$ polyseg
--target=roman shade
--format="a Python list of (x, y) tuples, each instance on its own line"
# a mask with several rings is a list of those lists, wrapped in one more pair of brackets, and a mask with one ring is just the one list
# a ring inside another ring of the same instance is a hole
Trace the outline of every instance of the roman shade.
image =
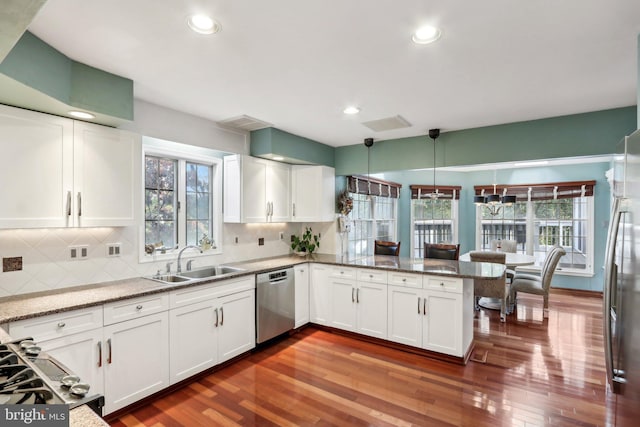
[(411, 199), (427, 199), (431, 197), (431, 194), (436, 192), (436, 189), (438, 194), (443, 196), (443, 198), (459, 200), (460, 198), (461, 186), (444, 186), (422, 185), (410, 185), (411, 193)]
[[(506, 194), (516, 196), (517, 201), (538, 200), (548, 200), (572, 198), (593, 196), (596, 180), (584, 181), (562, 182), (538, 184), (495, 185), (495, 193), (501, 196)], [(485, 195), (494, 194), (494, 185), (479, 185), (474, 187), (476, 197), (484, 194)]]
[(352, 193), (373, 195), (382, 197), (399, 198), (400, 192), (401, 184), (374, 178), (368, 178), (365, 176), (354, 175), (352, 176), (348, 176), (348, 191)]

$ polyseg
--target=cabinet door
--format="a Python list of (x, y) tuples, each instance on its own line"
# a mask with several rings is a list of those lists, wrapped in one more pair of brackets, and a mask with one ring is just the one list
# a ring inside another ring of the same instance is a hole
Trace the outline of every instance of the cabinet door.
[(88, 227), (101, 226), (121, 226), (136, 225), (138, 220), (140, 186), (141, 150), (141, 141), (139, 135), (111, 128), (80, 122), (74, 122), (74, 196), (76, 225)]
[(111, 325), (104, 328), (105, 351), (105, 402), (104, 413), (108, 414), (169, 386), (169, 341), (168, 312), (163, 312)]
[(448, 292), (430, 291), (425, 291), (426, 303), (426, 312), (424, 316), (423, 333), (423, 348), (430, 350), (455, 356), (463, 356), (462, 351), (462, 295)]
[(38, 342), (42, 349), (68, 367), (72, 372), (80, 377), (82, 382), (87, 382), (90, 386), (90, 393), (95, 393), (104, 394), (104, 379), (103, 364), (105, 360), (102, 339), (102, 328), (69, 335), (64, 337), (41, 342)]
[(221, 363), (254, 348), (255, 344), (255, 290), (248, 290), (219, 298), (216, 304), (219, 310), (218, 339), (218, 362)]
[(72, 200), (71, 196), (73, 181), (73, 120), (2, 106), (0, 106), (0, 175), (0, 228), (64, 227), (68, 225)]
[(169, 332), (170, 344), (170, 383), (174, 384), (217, 364), (218, 348), (218, 333), (219, 315), (218, 310), (215, 306), (215, 299), (205, 301), (185, 306), (171, 310), (169, 316), (170, 328)]
[(329, 167), (323, 166), (293, 165), (292, 168), (292, 220), (295, 222), (312, 222), (331, 221), (335, 219), (335, 170)]
[(328, 326), (331, 318), (331, 286), (329, 280), (329, 268), (325, 265), (313, 264), (311, 270), (310, 293), (309, 306), (310, 304), (310, 321), (322, 325)]
[(267, 165), (265, 161), (248, 156), (242, 156), (242, 178), (243, 180), (241, 190), (243, 203), (241, 208), (242, 212), (242, 222), (249, 223), (255, 223), (266, 222), (268, 210), (266, 195)]
[(294, 267), (295, 275), (295, 328), (298, 328), (306, 324), (310, 321), (309, 298), (309, 280), (310, 276), (309, 271), (309, 264), (302, 264)]
[(267, 189), (267, 200), (270, 204), (270, 211), (269, 222), (286, 222), (290, 220), (290, 208), (291, 204), (290, 200), (290, 166), (276, 162), (270, 162), (267, 171), (267, 177), (266, 181)]
[(331, 298), (332, 304), (331, 321), (330, 326), (349, 331), (356, 331), (356, 325), (357, 319), (356, 312), (357, 308), (356, 297), (356, 282), (351, 280), (332, 279), (330, 284), (332, 293)]
[(424, 300), (422, 299), (423, 291), (419, 289), (397, 286), (388, 286), (388, 340), (416, 347), (422, 347), (422, 327), (423, 317), (422, 313)]
[(387, 285), (378, 283), (368, 283), (358, 282), (358, 287), (356, 291), (357, 317), (357, 332), (366, 335), (372, 336), (383, 339), (387, 339)]

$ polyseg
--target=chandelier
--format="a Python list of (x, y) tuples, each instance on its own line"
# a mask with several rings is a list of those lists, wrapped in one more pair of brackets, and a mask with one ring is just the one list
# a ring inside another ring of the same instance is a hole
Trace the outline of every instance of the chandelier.
[(478, 206), (485, 207), (491, 216), (499, 215), (503, 206), (512, 206), (516, 201), (516, 195), (506, 195), (507, 189), (505, 188), (502, 196), (498, 195), (496, 189), (496, 173), (494, 169), (493, 195), (484, 195), (484, 189), (479, 196), (474, 196), (474, 203)]

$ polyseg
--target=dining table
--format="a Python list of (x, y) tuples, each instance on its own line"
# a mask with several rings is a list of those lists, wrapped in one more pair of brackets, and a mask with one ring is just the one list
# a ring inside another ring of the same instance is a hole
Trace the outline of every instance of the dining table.
[[(519, 253), (504, 252), (506, 256), (505, 260), (505, 264), (508, 269), (535, 264), (536, 259), (535, 256)], [(501, 310), (501, 302), (499, 298), (483, 297), (478, 300), (478, 305), (484, 308), (494, 310)], [(460, 255), (459, 261), (469, 262), (471, 261), (469, 252)]]

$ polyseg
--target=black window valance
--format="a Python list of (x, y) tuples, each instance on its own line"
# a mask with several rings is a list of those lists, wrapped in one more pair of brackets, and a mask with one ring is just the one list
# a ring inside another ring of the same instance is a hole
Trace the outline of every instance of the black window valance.
[(354, 175), (352, 176), (348, 176), (348, 191), (352, 193), (363, 194), (367, 194), (384, 197), (399, 198), (400, 192), (401, 184), (389, 181), (387, 181), (375, 178), (367, 178), (366, 176)]
[[(593, 196), (596, 180), (584, 181), (562, 182), (535, 184), (499, 185), (495, 185), (495, 193), (501, 196), (505, 194), (508, 195), (515, 195), (518, 201), (525, 201), (529, 200), (529, 193), (531, 196), (531, 200), (547, 200), (571, 198), (575, 198), (585, 196)], [(485, 196), (494, 193), (494, 185), (479, 185), (474, 187), (475, 195), (481, 195), (483, 189)]]

